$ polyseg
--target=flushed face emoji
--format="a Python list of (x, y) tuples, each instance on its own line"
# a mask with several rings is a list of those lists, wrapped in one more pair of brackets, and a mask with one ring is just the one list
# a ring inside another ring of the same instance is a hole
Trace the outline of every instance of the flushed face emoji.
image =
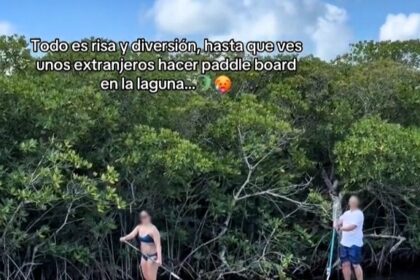
[(232, 84), (232, 83), (229, 77), (225, 75), (220, 75), (222, 76), (218, 76), (215, 81), (215, 86), (218, 91), (222, 94), (226, 94), (231, 90)]

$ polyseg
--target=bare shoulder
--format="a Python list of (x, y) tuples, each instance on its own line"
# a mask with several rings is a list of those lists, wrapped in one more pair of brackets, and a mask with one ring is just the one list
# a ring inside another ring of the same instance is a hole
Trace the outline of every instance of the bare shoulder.
[(158, 228), (154, 225), (152, 225), (152, 228), (153, 232), (158, 233), (159, 233), (159, 232)]

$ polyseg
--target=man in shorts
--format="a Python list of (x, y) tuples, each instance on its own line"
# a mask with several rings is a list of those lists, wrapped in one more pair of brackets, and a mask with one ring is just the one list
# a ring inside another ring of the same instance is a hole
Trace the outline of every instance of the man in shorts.
[(353, 267), (357, 280), (363, 280), (363, 271), (361, 265), (362, 257), (363, 235), (364, 214), (359, 208), (359, 200), (357, 196), (351, 196), (349, 200), (349, 210), (347, 211), (340, 217), (335, 226), (337, 230), (341, 232), (340, 251), (340, 257), (343, 275), (345, 280), (351, 280), (352, 272), (352, 267)]

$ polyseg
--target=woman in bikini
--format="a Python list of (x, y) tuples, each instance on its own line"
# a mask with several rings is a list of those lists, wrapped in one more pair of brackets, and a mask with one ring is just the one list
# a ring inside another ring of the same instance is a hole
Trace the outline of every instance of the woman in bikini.
[(162, 264), (161, 243), (160, 238), (160, 234), (157, 228), (152, 224), (150, 215), (146, 211), (142, 211), (139, 215), (140, 219), (140, 224), (135, 227), (132, 232), (125, 236), (120, 238), (121, 242), (129, 241), (135, 239), (140, 243), (141, 259), (140, 267), (145, 280), (156, 280), (157, 278), (158, 267)]

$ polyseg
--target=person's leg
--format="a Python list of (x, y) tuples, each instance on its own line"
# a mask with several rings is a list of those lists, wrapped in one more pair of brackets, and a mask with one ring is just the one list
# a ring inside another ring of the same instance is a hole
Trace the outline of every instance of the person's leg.
[(154, 262), (157, 260), (157, 254), (152, 254), (151, 256), (150, 254), (150, 259), (148, 261), (149, 265), (148, 269), (150, 278), (150, 280), (157, 280), (157, 275), (159, 266)]
[(363, 271), (361, 265), (357, 264), (359, 265), (353, 265), (353, 266), (357, 280), (363, 280)]
[(149, 260), (146, 263), (145, 268), (146, 266), (146, 279), (144, 280), (157, 280), (157, 275), (158, 267), (153, 261)]
[(362, 261), (362, 248), (357, 246), (352, 246), (349, 251), (350, 251), (350, 261), (352, 264), (357, 280), (363, 280), (363, 271), (361, 265), (360, 265)]
[(349, 253), (349, 248), (344, 246), (340, 246), (339, 250), (339, 254), (342, 268), (342, 272), (344, 279), (345, 280), (351, 280), (351, 275), (352, 275), (350, 258)]
[(144, 279), (145, 278), (144, 275), (143, 261), (142, 259), (139, 266), (140, 272), (140, 279)]
[(352, 273), (351, 269), (351, 265), (350, 262), (344, 262), (346, 263), (342, 263), (342, 271), (344, 279), (345, 280), (351, 280)]
[(148, 261), (146, 261), (142, 256), (141, 265), (141, 269), (144, 280), (152, 280), (149, 278), (149, 274)]
[(149, 270), (150, 280), (157, 280), (158, 268), (159, 267), (156, 263), (152, 262), (150, 262), (150, 266)]

